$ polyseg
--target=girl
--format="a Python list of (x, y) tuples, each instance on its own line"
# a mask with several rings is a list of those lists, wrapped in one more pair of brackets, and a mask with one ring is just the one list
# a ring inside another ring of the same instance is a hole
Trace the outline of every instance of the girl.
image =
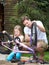
[[(17, 49), (17, 51), (22, 49), (22, 48), (19, 44), (15, 44), (15, 45), (12, 52), (8, 55), (7, 60), (8, 61), (15, 61), (13, 62), (18, 61), (19, 61), (21, 57), (21, 53), (17, 52), (18, 53), (13, 53), (16, 51)], [(24, 40), (24, 36), (22, 34), (22, 30), (20, 25), (16, 25), (14, 28), (14, 35), (13, 36), (16, 41), (16, 38), (19, 42), (23, 42)]]

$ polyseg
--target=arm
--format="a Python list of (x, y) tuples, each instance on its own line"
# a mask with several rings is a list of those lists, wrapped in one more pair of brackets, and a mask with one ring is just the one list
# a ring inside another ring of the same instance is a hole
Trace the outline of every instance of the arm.
[(40, 30), (40, 31), (45, 32), (46, 31), (44, 26), (42, 22), (40, 21), (35, 21), (34, 19), (33, 24), (35, 22), (37, 26)]
[(45, 28), (38, 25), (37, 26), (42, 32), (46, 32)]
[(30, 42), (30, 36), (26, 34), (25, 35), (25, 40), (26, 42)]
[(23, 34), (20, 38), (21, 42), (25, 41), (24, 40), (24, 38)]
[(30, 31), (31, 31), (28, 27), (24, 27), (24, 31), (25, 39), (26, 42), (30, 42)]

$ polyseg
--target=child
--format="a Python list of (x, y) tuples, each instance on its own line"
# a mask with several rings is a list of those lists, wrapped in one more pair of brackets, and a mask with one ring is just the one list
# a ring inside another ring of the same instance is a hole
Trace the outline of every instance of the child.
[[(17, 51), (22, 49), (22, 47), (20, 45), (16, 44), (15, 45), (12, 52), (8, 55), (7, 60), (8, 61), (14, 61), (12, 60), (15, 56), (15, 60), (18, 61), (19, 61), (21, 57), (21, 53), (17, 52), (16, 54), (15, 51), (16, 49)], [(20, 25), (16, 25), (14, 28), (14, 36), (13, 34), (15, 41), (16, 39), (20, 42), (23, 42), (24, 40), (24, 36), (22, 34), (22, 30)]]

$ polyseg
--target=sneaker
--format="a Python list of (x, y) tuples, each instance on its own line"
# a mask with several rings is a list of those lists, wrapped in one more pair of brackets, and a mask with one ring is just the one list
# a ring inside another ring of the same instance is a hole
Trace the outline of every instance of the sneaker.
[(21, 61), (17, 59), (13, 59), (12, 58), (11, 63), (15, 63)]
[(39, 63), (44, 64), (49, 64), (49, 62), (43, 60), (39, 60)]
[(41, 62), (41, 64), (49, 64), (49, 62), (45, 61)]

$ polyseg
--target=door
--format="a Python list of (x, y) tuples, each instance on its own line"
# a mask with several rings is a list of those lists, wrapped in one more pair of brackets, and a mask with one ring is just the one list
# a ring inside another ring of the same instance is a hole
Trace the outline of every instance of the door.
[(0, 33), (3, 29), (4, 31), (4, 8), (3, 4), (0, 3)]

